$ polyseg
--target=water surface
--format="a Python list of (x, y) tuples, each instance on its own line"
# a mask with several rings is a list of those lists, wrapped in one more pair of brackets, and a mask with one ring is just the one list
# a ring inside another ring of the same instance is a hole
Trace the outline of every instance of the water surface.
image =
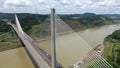
[[(72, 64), (80, 58), (84, 57), (91, 48), (103, 43), (105, 37), (110, 34), (116, 30), (120, 29), (120, 24), (115, 24), (111, 25), (104, 25), (106, 26), (92, 28), (77, 32), (78, 33), (74, 33), (70, 34), (57, 37), (56, 43), (57, 45), (56, 44), (57, 60), (58, 60), (60, 64), (62, 64), (64, 68), (70, 67), (68, 66), (71, 64)], [(19, 48), (15, 49), (9, 50), (1, 52), (0, 53), (0, 68), (33, 68), (33, 66), (30, 60), (25, 52), (23, 48)], [(49, 40), (45, 40), (40, 42), (40, 46), (44, 49), (49, 53), (51, 54), (51, 41)]]
[(0, 53), (0, 68), (34, 68), (33, 65), (30, 60), (23, 48), (15, 48), (17, 49), (8, 50), (1, 52)]
[[(100, 44), (103, 44), (104, 38), (108, 35), (112, 34), (112, 32), (114, 32), (116, 30), (120, 29), (120, 24), (114, 24), (112, 25), (104, 25), (106, 26), (92, 28), (77, 32), (78, 33), (74, 33), (66, 35), (61, 36), (57, 38), (56, 48), (57, 54), (57, 59), (64, 67), (65, 68), (69, 67), (70, 64), (72, 64), (80, 58), (84, 57), (91, 48), (92, 47), (94, 47)], [(40, 42), (40, 46), (44, 48), (46, 51), (50, 53), (51, 51), (50, 47), (51, 49), (50, 43), (51, 45), (50, 41), (51, 42), (50, 40), (48, 40)]]

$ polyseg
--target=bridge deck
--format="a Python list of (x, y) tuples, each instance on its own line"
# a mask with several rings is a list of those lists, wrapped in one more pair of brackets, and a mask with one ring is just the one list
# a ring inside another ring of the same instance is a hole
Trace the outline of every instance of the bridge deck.
[(9, 23), (15, 31), (16, 32), (18, 36), (24, 44), (27, 49), (32, 56), (35, 61), (36, 61), (37, 65), (41, 68), (51, 68), (51, 56), (47, 54), (44, 50), (40, 48), (38, 44), (33, 40), (32, 41), (32, 37), (31, 39), (25, 32), (24, 34), (26, 35), (24, 35), (17, 29), (16, 25)]

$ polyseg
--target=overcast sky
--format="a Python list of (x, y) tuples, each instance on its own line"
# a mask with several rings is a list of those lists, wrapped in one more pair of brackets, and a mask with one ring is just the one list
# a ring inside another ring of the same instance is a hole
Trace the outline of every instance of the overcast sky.
[[(37, 13), (42, 14), (48, 14), (50, 13), (50, 9), (53, 8), (57, 9), (56, 10), (56, 13), (61, 14), (79, 14), (87, 12), (95, 13), (100, 14), (120, 14), (120, 0), (0, 0), (0, 12), (13, 13), (36, 13), (37, 10)], [(35, 9), (36, 6), (36, 11)]]

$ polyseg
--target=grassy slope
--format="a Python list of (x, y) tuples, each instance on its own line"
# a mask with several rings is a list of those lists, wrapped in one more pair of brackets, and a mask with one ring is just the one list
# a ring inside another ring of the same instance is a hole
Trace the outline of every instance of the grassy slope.
[(114, 44), (116, 43), (114, 43), (106, 42), (104, 52), (102, 56), (107, 60), (108, 55), (109, 56), (112, 56), (112, 49), (114, 46), (115, 45), (114, 52), (116, 53), (114, 54), (116, 59), (117, 55), (117, 52), (115, 50), (118, 50), (116, 49), (120, 48), (120, 42), (118, 43)]
[(21, 43), (20, 42), (15, 34), (16, 33), (11, 32), (7, 32), (9, 33), (2, 34), (0, 37), (0, 51), (3, 51), (16, 48), (21, 47)]
[(105, 48), (102, 56), (115, 68), (120, 68), (120, 50), (119, 52), (120, 48), (120, 30), (117, 30), (110, 35), (106, 37), (104, 42)]

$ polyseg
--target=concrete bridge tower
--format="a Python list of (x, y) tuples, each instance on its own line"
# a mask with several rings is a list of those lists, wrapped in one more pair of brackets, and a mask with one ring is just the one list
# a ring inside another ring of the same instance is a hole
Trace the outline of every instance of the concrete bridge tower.
[(15, 13), (15, 21), (18, 29), (24, 36), (24, 33), (21, 26), (17, 16)]

